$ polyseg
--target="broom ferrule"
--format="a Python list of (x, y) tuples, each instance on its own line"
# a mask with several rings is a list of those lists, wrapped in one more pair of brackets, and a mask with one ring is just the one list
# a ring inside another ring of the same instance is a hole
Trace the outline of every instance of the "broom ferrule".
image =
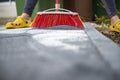
[(55, 5), (56, 11), (59, 11), (60, 5), (60, 0), (56, 0), (56, 4)]
[(55, 5), (55, 9), (58, 11), (60, 8), (60, 4), (56, 3)]

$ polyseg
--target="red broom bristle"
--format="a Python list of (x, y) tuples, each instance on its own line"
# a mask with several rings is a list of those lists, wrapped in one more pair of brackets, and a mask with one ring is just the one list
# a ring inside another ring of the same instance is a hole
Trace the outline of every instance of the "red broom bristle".
[(32, 24), (32, 27), (37, 28), (44, 28), (56, 26), (63, 25), (67, 25), (77, 27), (83, 29), (84, 29), (84, 26), (82, 20), (81, 20), (79, 15), (64, 14), (37, 14)]

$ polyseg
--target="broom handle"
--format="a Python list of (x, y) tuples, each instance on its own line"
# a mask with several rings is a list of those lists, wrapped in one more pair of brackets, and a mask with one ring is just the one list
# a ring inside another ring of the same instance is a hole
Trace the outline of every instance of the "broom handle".
[(56, 0), (55, 7), (57, 11), (60, 9), (60, 0)]

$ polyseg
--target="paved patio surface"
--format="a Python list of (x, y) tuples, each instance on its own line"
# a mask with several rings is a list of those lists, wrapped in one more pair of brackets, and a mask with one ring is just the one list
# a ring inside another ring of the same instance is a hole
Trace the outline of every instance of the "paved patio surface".
[(120, 47), (112, 41), (104, 36), (92, 27), (89, 23), (85, 23), (86, 29), (84, 30), (76, 29), (72, 27), (68, 26), (60, 27), (62, 26), (57, 26), (56, 28), (44, 29), (36, 29), (28, 28), (18, 29), (4, 30), (0, 31), (0, 80), (120, 80)]
[(0, 25), (0, 31), (3, 30), (5, 30), (5, 28), (6, 30), (5, 25)]

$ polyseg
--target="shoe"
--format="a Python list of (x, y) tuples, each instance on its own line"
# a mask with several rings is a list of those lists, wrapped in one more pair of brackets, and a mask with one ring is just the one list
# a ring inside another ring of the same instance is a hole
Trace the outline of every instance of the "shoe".
[(118, 20), (115, 24), (110, 26), (109, 29), (111, 31), (117, 32), (120, 33), (120, 20)]
[(26, 20), (20, 16), (18, 16), (14, 22), (9, 22), (6, 24), (6, 28), (9, 29), (21, 28), (25, 28), (30, 27), (31, 23), (31, 22)]

